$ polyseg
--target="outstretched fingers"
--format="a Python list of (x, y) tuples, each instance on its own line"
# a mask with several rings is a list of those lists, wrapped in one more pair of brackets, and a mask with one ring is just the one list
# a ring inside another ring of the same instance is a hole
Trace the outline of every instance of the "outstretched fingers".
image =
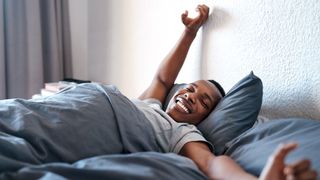
[(304, 171), (310, 168), (311, 164), (312, 163), (308, 160), (306, 159), (302, 159), (304, 160), (301, 160), (291, 165), (288, 165), (285, 169), (285, 173), (299, 173)]
[(196, 10), (198, 13), (198, 15), (194, 18), (192, 18), (188, 17), (188, 11), (185, 11), (181, 16), (182, 21), (185, 26), (187, 27), (188, 31), (195, 34), (201, 26), (205, 23), (208, 18), (209, 7), (208, 7), (205, 5), (198, 5), (196, 9)]
[(292, 179), (290, 180), (299, 179), (316, 179), (317, 177), (317, 173), (316, 171), (311, 169), (311, 163), (309, 160), (305, 159), (303, 159), (293, 164), (286, 166), (284, 170), (284, 174), (286, 175), (287, 179)]
[(202, 22), (206, 21), (206, 20), (208, 17), (209, 8), (205, 5), (198, 5), (197, 9), (199, 13), (199, 18), (201, 21)]
[(283, 144), (279, 145), (275, 152), (274, 151), (273, 157), (276, 161), (280, 161), (284, 162), (285, 157), (292, 151), (298, 147), (298, 144), (296, 143), (286, 143), (288, 144)]
[(184, 13), (182, 13), (181, 18), (184, 19), (187, 17), (188, 17), (188, 11), (186, 9)]
[(269, 158), (261, 174), (259, 179), (268, 180), (280, 180), (285, 179), (284, 168), (286, 167), (284, 161), (286, 156), (297, 147), (297, 144), (295, 143), (286, 143), (288, 144), (283, 144), (279, 145)]

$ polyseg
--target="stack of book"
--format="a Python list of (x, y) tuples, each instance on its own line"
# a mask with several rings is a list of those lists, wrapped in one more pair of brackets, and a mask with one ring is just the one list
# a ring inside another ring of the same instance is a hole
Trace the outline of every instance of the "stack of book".
[(69, 86), (77, 85), (76, 84), (76, 83), (64, 81), (60, 81), (58, 82), (54, 82), (46, 83), (45, 82), (44, 87), (45, 88), (41, 89), (41, 96), (48, 96), (56, 93), (60, 91)]
[(85, 83), (90, 83), (91, 81), (82, 80), (67, 78), (66, 78), (61, 81), (57, 82), (53, 82), (45, 83), (43, 89), (41, 89), (40, 94), (36, 94), (32, 96), (33, 100), (35, 98), (41, 97), (44, 97), (52, 95), (62, 90), (67, 87), (71, 86), (75, 86), (76, 84)]

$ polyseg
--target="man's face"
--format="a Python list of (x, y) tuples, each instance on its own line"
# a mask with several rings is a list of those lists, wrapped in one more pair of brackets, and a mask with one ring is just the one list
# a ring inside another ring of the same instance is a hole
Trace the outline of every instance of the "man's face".
[(209, 115), (209, 114), (217, 104), (221, 98), (221, 95), (217, 88), (211, 83), (205, 80), (200, 80), (186, 86), (186, 87), (178, 91), (172, 98), (169, 103), (166, 113), (170, 115), (175, 121), (180, 122), (190, 123), (196, 125)]

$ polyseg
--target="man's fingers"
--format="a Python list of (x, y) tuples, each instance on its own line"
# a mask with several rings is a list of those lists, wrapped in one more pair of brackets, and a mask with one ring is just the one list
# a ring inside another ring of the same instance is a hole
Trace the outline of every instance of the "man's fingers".
[(314, 170), (310, 170), (303, 172), (299, 174), (287, 174), (286, 177), (287, 180), (316, 180), (317, 178), (317, 172)]
[(274, 153), (273, 156), (274, 154), (274, 158), (279, 160), (283, 161), (287, 154), (296, 148), (297, 148), (298, 144), (296, 143), (288, 143), (286, 144), (282, 144), (279, 146), (278, 147)]
[(305, 159), (304, 159), (302, 160), (301, 160), (293, 164), (288, 165), (284, 170), (284, 173), (287, 174), (296, 174), (306, 170), (310, 168), (311, 164), (309, 160)]
[(199, 5), (198, 4), (197, 10), (199, 13), (198, 17), (201, 19), (203, 18), (205, 11), (204, 13), (203, 7), (202, 7)]
[(188, 17), (188, 12), (186, 9), (185, 11), (182, 15), (181, 13), (181, 17), (182, 21), (185, 25), (189, 23), (188, 20), (189, 22)]
[(316, 180), (317, 178), (317, 172), (314, 170), (310, 170), (299, 174), (297, 177), (297, 179), (302, 180), (314, 180), (312, 179)]
[(291, 170), (293, 173), (297, 173), (295, 174), (305, 171), (310, 168), (311, 164), (312, 163), (308, 160), (306, 159), (302, 159), (304, 160), (301, 160), (291, 165), (288, 166), (291, 167), (287, 169)]
[(185, 11), (181, 16), (182, 18), (186, 18), (188, 15), (188, 11), (186, 9)]
[(205, 5), (198, 5), (198, 7), (197, 8), (202, 16), (203, 17), (207, 16), (208, 14), (209, 8)]
[(181, 16), (182, 21), (185, 26), (189, 29), (192, 29), (192, 31), (197, 31), (204, 23), (207, 20), (208, 16), (209, 8), (205, 5), (198, 5), (196, 9), (196, 10), (198, 13), (198, 15), (196, 17), (192, 18), (188, 17), (188, 11), (185, 11)]
[(197, 9), (199, 13), (198, 17), (196, 18), (198, 23), (202, 24), (206, 21), (208, 17), (208, 13), (209, 9), (206, 5), (199, 5), (198, 4)]
[(201, 5), (205, 12), (208, 13), (209, 11), (209, 7), (203, 4), (204, 5)]
[(311, 163), (309, 160), (303, 159), (305, 160), (301, 160), (291, 165), (288, 165), (284, 170), (285, 175), (289, 178), (287, 179), (316, 179), (317, 175), (317, 172), (311, 169)]

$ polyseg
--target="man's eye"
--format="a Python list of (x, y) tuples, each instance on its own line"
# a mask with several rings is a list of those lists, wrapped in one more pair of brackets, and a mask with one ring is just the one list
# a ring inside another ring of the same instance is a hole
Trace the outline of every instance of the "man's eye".
[(204, 102), (201, 102), (202, 106), (206, 109), (210, 109), (209, 108)]
[(206, 109), (209, 109), (209, 106), (202, 100), (200, 101), (202, 106)]
[(192, 92), (194, 91), (190, 88), (186, 88), (186, 89), (188, 92)]

